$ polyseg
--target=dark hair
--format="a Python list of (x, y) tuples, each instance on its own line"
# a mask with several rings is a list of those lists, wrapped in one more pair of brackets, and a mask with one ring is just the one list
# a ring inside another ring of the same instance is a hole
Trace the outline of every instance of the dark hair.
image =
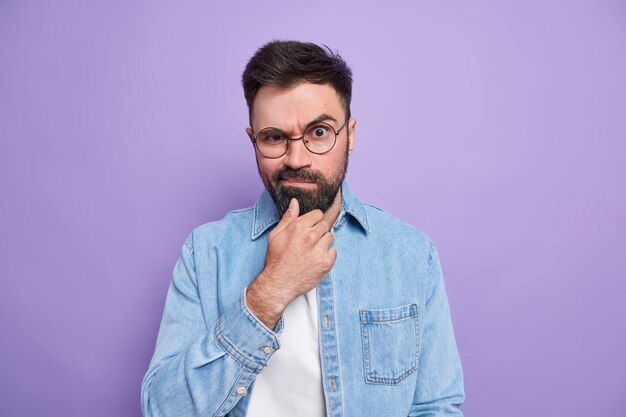
[(337, 91), (348, 119), (350, 115), (350, 105), (352, 93), (352, 71), (338, 53), (333, 51), (327, 46), (321, 47), (313, 43), (294, 41), (272, 41), (259, 48), (247, 64), (242, 75), (242, 84), (251, 119), (253, 101), (261, 86), (290, 87), (304, 81), (320, 84), (328, 83)]

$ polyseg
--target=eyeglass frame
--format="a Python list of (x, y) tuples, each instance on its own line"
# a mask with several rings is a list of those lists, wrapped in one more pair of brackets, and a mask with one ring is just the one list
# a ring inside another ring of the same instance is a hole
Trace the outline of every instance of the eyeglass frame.
[[(322, 155), (327, 153), (331, 151), (335, 146), (337, 141), (337, 137), (343, 128), (346, 127), (351, 118), (349, 116), (346, 120), (337, 131), (330, 124), (323, 121), (313, 121), (305, 126), (302, 137), (296, 138), (292, 138), (288, 136), (285, 132), (280, 129), (270, 126), (266, 127), (262, 129), (253, 136), (252, 140), (258, 152), (264, 157), (270, 159), (277, 159), (283, 157), (287, 153), (289, 146), (290, 141), (303, 140), (304, 145), (307, 150), (312, 153), (318, 155)], [(322, 123), (330, 127), (335, 135), (334, 141), (332, 146), (326, 151), (320, 153), (312, 151), (306, 144), (304, 140), (305, 134), (309, 127), (318, 123)], [(257, 139), (258, 135), (266, 129), (274, 129), (282, 133), (287, 139), (287, 145), (285, 149), (284, 153), (279, 156), (275, 157), (269, 157), (262, 153), (259, 148), (257, 144)]]

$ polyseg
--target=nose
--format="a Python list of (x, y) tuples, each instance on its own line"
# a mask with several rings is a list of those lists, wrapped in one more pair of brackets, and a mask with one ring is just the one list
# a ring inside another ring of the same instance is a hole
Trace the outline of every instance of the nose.
[(311, 165), (311, 154), (305, 146), (302, 138), (298, 140), (289, 140), (288, 147), (287, 151), (285, 155), (285, 159), (284, 163), (288, 166), (293, 169), (297, 169), (309, 166)]

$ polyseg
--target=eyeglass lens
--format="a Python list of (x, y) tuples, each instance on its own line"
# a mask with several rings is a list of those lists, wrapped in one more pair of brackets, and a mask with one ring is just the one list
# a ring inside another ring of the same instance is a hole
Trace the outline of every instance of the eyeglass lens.
[[(327, 152), (333, 147), (336, 139), (336, 134), (331, 126), (323, 122), (319, 122), (307, 127), (303, 136), (304, 143), (309, 151), (320, 154)], [(272, 127), (261, 130), (257, 135), (256, 141), (259, 152), (267, 157), (279, 157), (285, 154), (290, 137), (280, 130)]]

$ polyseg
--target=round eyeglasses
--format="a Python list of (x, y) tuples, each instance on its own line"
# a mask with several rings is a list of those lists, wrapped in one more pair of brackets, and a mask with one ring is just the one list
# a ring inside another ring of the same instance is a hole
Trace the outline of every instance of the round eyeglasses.
[(311, 152), (315, 154), (323, 154), (329, 152), (335, 145), (337, 136), (349, 121), (349, 117), (340, 128), (336, 131), (328, 124), (324, 122), (313, 122), (305, 128), (303, 136), (298, 138), (292, 138), (279, 129), (272, 127), (268, 127), (261, 130), (253, 137), (253, 141), (260, 154), (267, 158), (274, 159), (279, 158), (286, 154), (289, 145), (289, 141), (303, 140), (305, 147)]

